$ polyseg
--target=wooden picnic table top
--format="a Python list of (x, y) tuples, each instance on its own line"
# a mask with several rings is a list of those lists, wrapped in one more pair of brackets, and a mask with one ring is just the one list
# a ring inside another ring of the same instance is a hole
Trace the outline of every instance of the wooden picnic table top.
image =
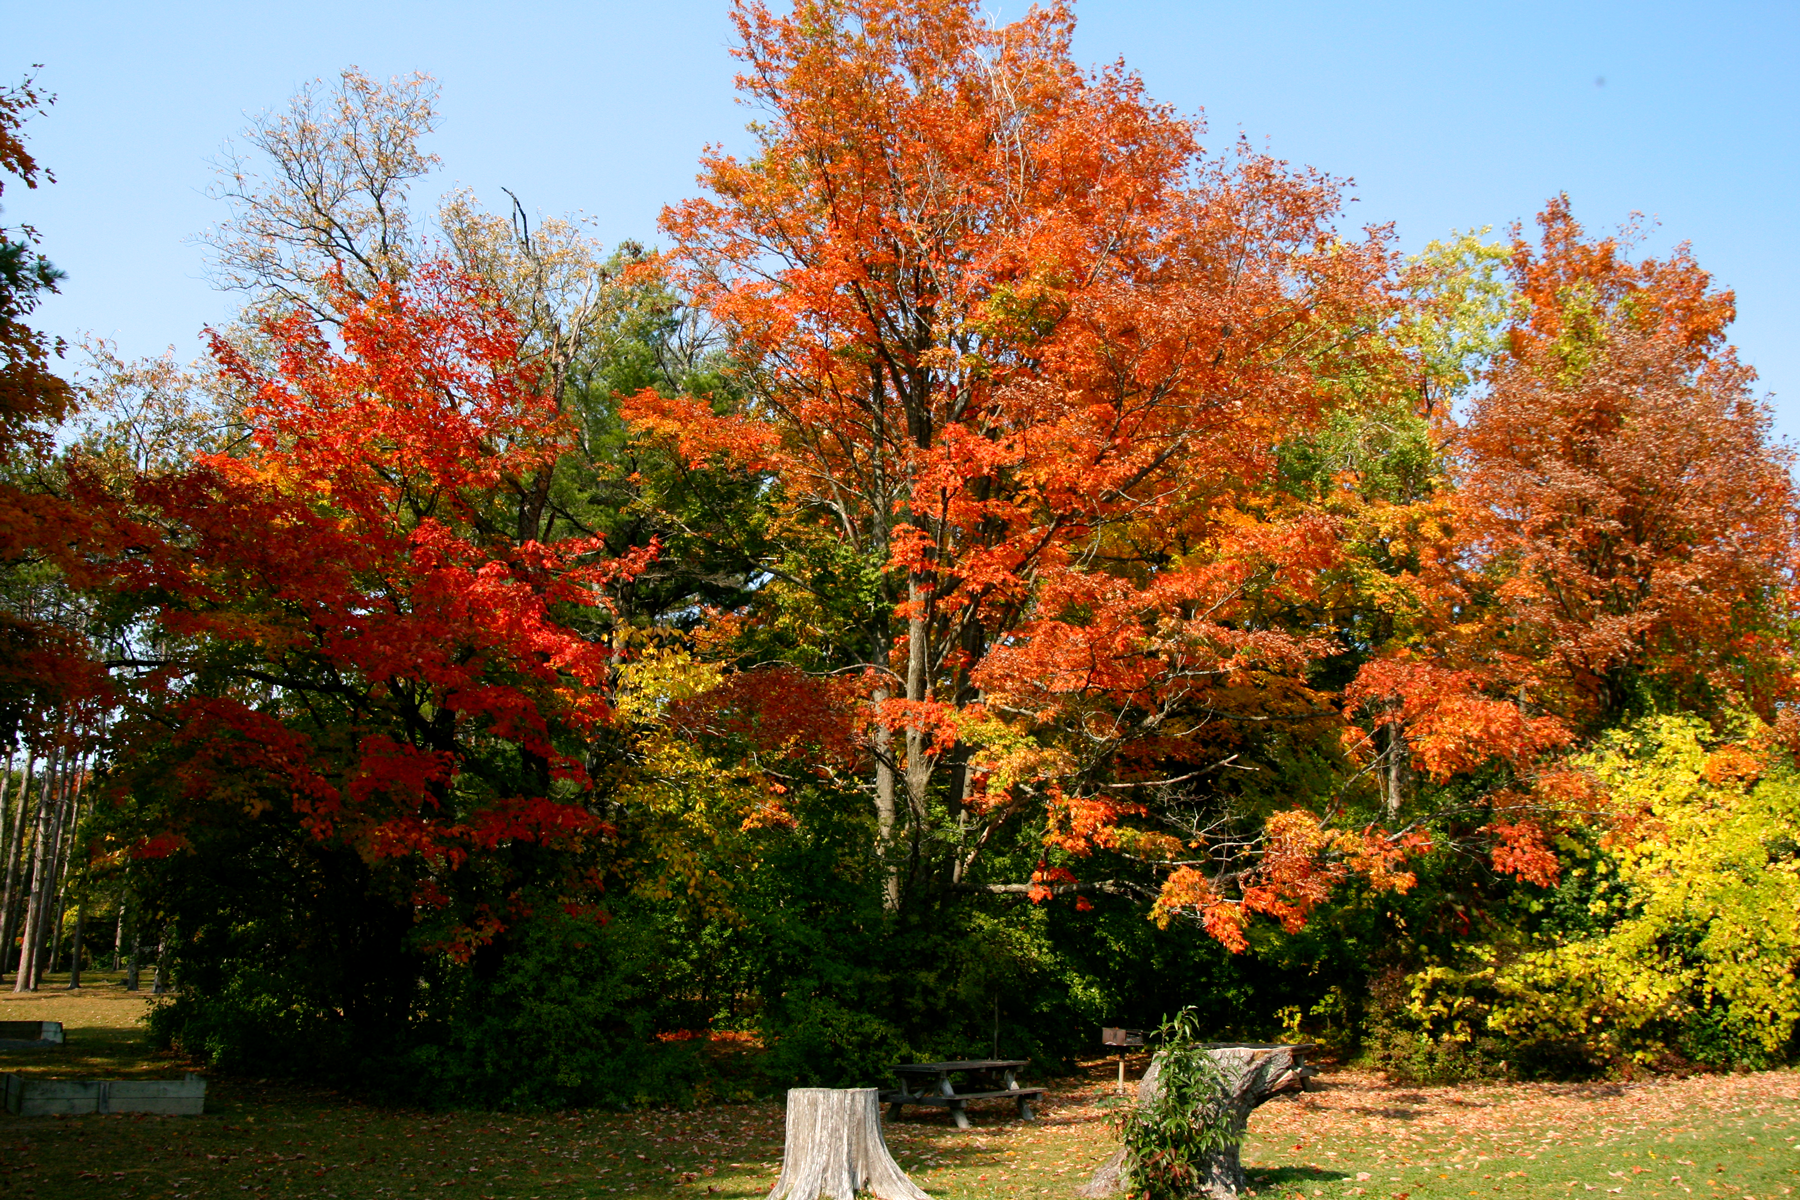
[(899, 1064), (893, 1067), (894, 1071), (904, 1073), (943, 1073), (953, 1071), (997, 1070), (1027, 1066), (1031, 1060), (960, 1060), (944, 1062)]

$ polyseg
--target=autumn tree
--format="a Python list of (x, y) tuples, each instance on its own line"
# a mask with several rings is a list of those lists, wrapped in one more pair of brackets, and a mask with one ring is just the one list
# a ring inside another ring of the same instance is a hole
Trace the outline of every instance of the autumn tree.
[(1399, 272), (1402, 301), (1386, 333), (1393, 353), (1365, 361), (1331, 381), (1337, 401), (1321, 422), (1284, 438), (1279, 450), (1281, 491), (1335, 523), (1340, 555), (1320, 570), (1314, 598), (1286, 619), (1328, 631), (1336, 646), (1313, 678), (1323, 691), (1346, 690), (1351, 773), (1344, 785), (1354, 791), (1359, 778), (1378, 780), (1384, 821), (1397, 829), (1420, 776), (1404, 713), (1392, 695), (1376, 695), (1356, 685), (1363, 667), (1442, 634), (1467, 591), (1461, 578), (1460, 529), (1451, 470), (1455, 412), (1477, 386), (1502, 343), (1515, 301), (1502, 272), (1507, 251), (1483, 240), (1485, 230), (1431, 243)]
[[(1562, 198), (1540, 215), (1540, 246), (1515, 233), (1508, 247), (1463, 246), (1435, 263), (1437, 301), (1418, 308), (1420, 361), (1447, 382), (1463, 381), (1461, 424), (1443, 430), (1445, 487), (1429, 527), (1414, 527), (1405, 539), (1419, 568), (1393, 578), (1410, 612), (1401, 636), (1374, 647), (1345, 690), (1346, 712), (1382, 744), (1391, 771), (1402, 746), (1404, 768), (1428, 784), (1411, 815), (1463, 850), (1487, 852), (1496, 869), (1538, 886), (1554, 883), (1561, 867), (1549, 844), (1558, 832), (1605, 828), (1606, 791), (1567, 757), (1585, 738), (1643, 709), (1687, 710), (1722, 720), (1732, 706), (1749, 705), (1769, 716), (1787, 688), (1795, 533), (1787, 453), (1769, 439), (1769, 416), (1723, 336), (1733, 305), (1682, 247), (1667, 260), (1633, 260), (1620, 237), (1588, 239)], [(1482, 274), (1481, 263), (1504, 265), (1504, 275)]]
[(438, 159), (420, 149), (419, 139), (436, 126), (436, 82), (422, 72), (383, 83), (350, 66), (332, 88), (316, 80), (303, 86), (284, 109), (260, 114), (245, 132), (243, 143), (228, 143), (219, 162), (214, 195), (232, 205), (232, 216), (199, 239), (209, 249), (219, 284), (280, 304), (332, 317), (339, 295), (354, 301), (370, 299), (379, 285), (403, 282), (422, 249), (408, 193), (412, 184), (436, 167)]
[(1543, 238), (1537, 248), (1515, 235), (1509, 272), (1525, 306), (1486, 391), (1471, 407), (1462, 446), (1471, 529), (1516, 653), (1544, 663), (1536, 702), (1588, 729), (1606, 726), (1636, 706), (1661, 702), (1712, 712), (1735, 701), (1768, 713), (1787, 695), (1796, 539), (1789, 452), (1772, 440), (1768, 405), (1750, 390), (1754, 376), (1724, 339), (1736, 305), (1681, 246), (1666, 260), (1632, 260), (1620, 237), (1588, 238), (1560, 197), (1539, 218)]
[(1284, 451), (1302, 494), (1337, 516), (1346, 553), (1322, 578), (1340, 645), (1331, 670), (1349, 726), (1343, 731), (1352, 768), (1343, 787), (1354, 792), (1359, 778), (1378, 780), (1384, 823), (1442, 848), (1485, 858), (1504, 829), (1496, 863), (1538, 879), (1555, 868), (1534, 822), (1494, 823), (1494, 804), (1529, 811), (1535, 802), (1511, 788), (1562, 778), (1547, 768), (1572, 734), (1560, 717), (1521, 703), (1536, 665), (1493, 632), (1491, 598), (1467, 552), (1472, 519), (1457, 484), (1458, 416), (1482, 393), (1522, 304), (1505, 272), (1508, 248), (1483, 240), (1483, 230), (1430, 244), (1400, 275), (1408, 299), (1389, 335), (1399, 354), (1386, 371), (1355, 379), (1356, 400), (1333, 413), (1323, 430), (1296, 438)]
[(533, 938), (592, 936), (623, 829), (614, 700), (632, 624), (743, 585), (734, 560), (688, 561), (679, 527), (681, 487), (625, 454), (613, 394), (707, 376), (707, 337), (637, 246), (603, 252), (580, 221), (487, 212), (460, 191), (424, 217), (407, 194), (436, 162), (421, 146), (433, 123), (435, 86), (422, 76), (377, 83), (353, 69), (256, 121), (222, 182), (232, 212), (210, 236), (218, 282), (245, 296), (240, 321), (214, 334), (209, 363), (122, 362), (103, 343), (90, 347), (76, 482), (119, 536), (102, 554), (111, 665), (126, 691), (101, 833), (105, 871), (130, 875), (140, 922), (164, 928), (188, 984), (162, 1035), (212, 1044), (209, 1021), (237, 1021), (219, 1053), (347, 1035), (400, 1047), (424, 1019), (422, 1004), (451, 1004), (527, 960)]
[[(404, 287), (386, 284), (361, 304), (339, 296), (338, 348), (317, 321), (300, 312), (268, 323), (262, 333), (279, 350), (272, 374), (215, 338), (220, 365), (246, 396), (252, 446), (133, 480), (133, 500), (144, 513), (137, 544), (112, 567), (115, 587), (151, 607), (159, 655), (118, 664), (141, 673), (132, 736), (142, 763), (181, 762), (173, 789), (141, 775), (135, 785), (167, 821), (142, 852), (178, 850), (196, 816), (224, 806), (290, 808), (314, 838), (351, 847), (371, 863), (394, 862), (415, 887), (409, 899), (429, 912), (452, 902), (465, 865), (513, 843), (594, 837), (601, 827), (588, 810), (584, 739), (606, 719), (606, 650), (567, 625), (565, 616), (596, 604), (607, 581), (637, 569), (642, 559), (614, 560), (594, 537), (540, 538), (520, 513), (531, 505), (530, 479), (568, 450), (571, 429), (520, 358), (520, 329), (477, 283), (443, 265), (417, 264)], [(497, 908), (480, 924), (466, 894), (446, 937), (483, 939), (505, 923)]]
[(1122, 819), (1143, 806), (1131, 789), (1169, 774), (1193, 780), (1222, 757), (1213, 733), (1283, 706), (1326, 712), (1300, 680), (1323, 642), (1263, 618), (1277, 593), (1309, 586), (1297, 564), (1332, 555), (1330, 523), (1244, 503), (1270, 481), (1276, 444), (1329, 400), (1323, 383), (1373, 327), (1388, 260), (1379, 238), (1348, 242), (1336, 232), (1337, 188), (1328, 180), (1246, 152), (1206, 157), (1194, 124), (1151, 102), (1122, 67), (1084, 74), (1068, 57), (1073, 17), (1059, 5), (996, 28), (965, 2), (803, 3), (785, 17), (753, 2), (736, 7), (742, 92), (764, 112), (754, 159), (710, 154), (702, 165), (709, 196), (667, 210), (676, 275), (729, 333), (752, 401), (738, 414), (644, 396), (627, 410), (642, 432), (685, 458), (769, 473), (784, 505), (785, 553), (769, 563), (768, 602), (826, 637), (834, 653), (794, 652), (809, 668), (863, 673), (874, 813), (894, 906), (908, 889), (979, 886), (1050, 892), (1051, 880), (972, 883), (971, 868), (999, 831), (1025, 818), (1071, 853), (1132, 845), (1165, 862), (1181, 845), (1168, 831), (1140, 839)]
[[(89, 515), (61, 495), (55, 481), (55, 435), (75, 404), (72, 388), (51, 369), (63, 343), (31, 327), (27, 320), (46, 293), (54, 292), (63, 275), (37, 248), (37, 231), (30, 226), (0, 227), (0, 740), (9, 746), (23, 724), (49, 728), (67, 722), (60, 709), (95, 694), (105, 683), (90, 658), (82, 617), (87, 607), (69, 588), (83, 577), (83, 550), (93, 531)], [(8, 176), (30, 189), (53, 178), (39, 166), (22, 139), (22, 123), (52, 103), (29, 77), (22, 84), (0, 90), (0, 188)]]
[[(695, 584), (715, 599), (746, 576), (742, 556), (708, 556), (691, 571), (684, 568), (695, 548), (678, 519), (661, 519), (660, 506), (681, 507), (681, 486), (657, 475), (656, 464), (634, 462), (620, 435), (615, 393), (718, 386), (712, 339), (694, 310), (662, 281), (652, 256), (631, 242), (607, 252), (582, 218), (534, 215), (510, 192), (506, 210), (490, 211), (467, 189), (452, 189), (430, 210), (420, 210), (413, 193), (440, 165), (425, 143), (438, 124), (438, 84), (422, 72), (378, 81), (352, 65), (331, 82), (312, 80), (283, 108), (260, 114), (220, 158), (214, 195), (229, 206), (228, 216), (199, 240), (210, 249), (215, 284), (245, 295), (244, 320), (223, 333), (243, 354), (261, 357), (261, 321), (299, 311), (334, 324), (385, 284), (401, 284), (423, 263), (441, 256), (483, 283), (489, 302), (505, 308), (519, 325), (521, 362), (538, 373), (539, 385), (573, 423), (571, 453), (539, 469), (517, 514), (520, 538), (549, 539), (572, 532), (606, 537), (616, 554), (660, 543), (668, 549), (652, 574), (621, 582), (612, 609), (642, 623), (653, 613), (685, 605)], [(602, 627), (592, 635), (609, 639), (619, 631)], [(230, 417), (228, 394), (220, 415)]]

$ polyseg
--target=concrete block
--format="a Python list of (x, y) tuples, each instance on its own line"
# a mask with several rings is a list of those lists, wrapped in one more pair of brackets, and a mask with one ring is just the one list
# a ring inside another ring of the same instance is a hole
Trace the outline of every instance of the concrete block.
[(70, 1115), (140, 1112), (167, 1115), (202, 1115), (204, 1106), (205, 1079), (191, 1074), (180, 1080), (50, 1080), (7, 1074), (5, 1078), (5, 1111), (17, 1116)]

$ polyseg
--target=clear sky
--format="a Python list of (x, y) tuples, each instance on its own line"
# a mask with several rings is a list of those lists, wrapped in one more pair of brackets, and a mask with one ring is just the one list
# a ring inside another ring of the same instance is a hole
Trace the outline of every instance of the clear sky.
[[(1647, 250), (1690, 240), (1699, 261), (1739, 295), (1735, 340), (1774, 397), (1781, 431), (1800, 441), (1800, 203), (1800, 3), (1780, 2), (1345, 3), (1084, 0), (1076, 48), (1084, 63), (1125, 59), (1157, 98), (1206, 117), (1212, 146), (1243, 133), (1278, 156), (1354, 179), (1353, 223), (1392, 223), (1407, 251), (1453, 229), (1527, 222), (1551, 194), (1566, 190), (1590, 230), (1611, 230), (1637, 211), (1657, 220)], [(210, 159), (252, 112), (282, 104), (301, 82), (356, 64), (374, 75), (425, 69), (442, 81), (443, 127), (428, 146), (444, 159), (443, 185), (465, 183), (493, 206), (508, 186), (532, 209), (590, 214), (602, 238), (653, 240), (659, 207), (692, 193), (697, 150), (708, 141), (742, 146), (747, 112), (733, 103), (725, 0), (516, 0), (509, 4), (316, 0), (297, 5), (0, 0), (0, 78), (18, 78), (33, 62), (58, 104), (28, 128), (31, 146), (59, 181), (34, 193), (9, 189), (4, 222), (32, 221), (69, 279), (40, 312), (40, 324), (70, 338), (86, 330), (117, 339), (124, 353), (197, 352), (199, 327), (228, 318), (234, 301), (206, 284), (201, 250), (187, 239), (224, 215), (206, 195)], [(1024, 3), (992, 4), (999, 19), (1017, 17)]]

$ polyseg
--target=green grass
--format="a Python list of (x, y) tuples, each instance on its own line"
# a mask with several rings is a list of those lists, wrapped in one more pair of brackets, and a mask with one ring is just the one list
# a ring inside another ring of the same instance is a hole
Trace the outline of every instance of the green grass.
[(1328, 1078), (1323, 1089), (1296, 1102), (1276, 1102), (1260, 1111), (1245, 1149), (1254, 1188), (1265, 1197), (1364, 1195), (1420, 1199), (1477, 1196), (1527, 1197), (1595, 1193), (1634, 1196), (1784, 1196), (1800, 1183), (1800, 1079), (1790, 1072), (1621, 1084), (1514, 1085), (1415, 1090), (1387, 1087), (1370, 1078), (1344, 1074)]
[[(773, 1182), (781, 1154), (782, 1112), (775, 1103), (734, 1104), (691, 1111), (550, 1114), (428, 1113), (376, 1108), (333, 1093), (255, 1081), (214, 1078), (203, 1117), (0, 1118), (0, 1198), (334, 1198), (441, 1197), (445, 1200), (549, 1200), (553, 1197), (761, 1198)], [(1800, 1075), (1785, 1072), (1620, 1085), (1530, 1085), (1408, 1090), (1345, 1071), (1325, 1078), (1322, 1090), (1258, 1109), (1244, 1152), (1254, 1191), (1262, 1197), (1364, 1196), (1426, 1198), (1575, 1195), (1767, 1197), (1787, 1195), (1800, 1179)], [(1109, 1060), (1081, 1078), (1051, 1081), (1041, 1121), (1023, 1125), (1001, 1104), (977, 1110), (975, 1129), (958, 1132), (942, 1112), (922, 1112), (885, 1127), (894, 1156), (934, 1198), (1067, 1197), (1114, 1148)], [(48, 988), (31, 998), (0, 994), (0, 1019), (65, 1019), (72, 1041), (63, 1051), (0, 1053), (0, 1067), (54, 1075), (179, 1075), (187, 1064), (149, 1054), (129, 1019), (142, 1005), (112, 986), (73, 997)]]
[(71, 1036), (61, 1047), (23, 1051), (0, 1051), (0, 1070), (60, 1078), (132, 1078), (179, 1077), (190, 1068), (189, 1063), (148, 1053), (139, 1019), (150, 1000), (148, 971), (143, 976), (143, 990), (137, 993), (124, 992), (120, 973), (85, 971), (83, 988), (77, 993), (67, 991), (67, 974), (46, 977), (38, 993), (13, 994), (10, 976), (0, 987), (0, 1020), (61, 1020)]

